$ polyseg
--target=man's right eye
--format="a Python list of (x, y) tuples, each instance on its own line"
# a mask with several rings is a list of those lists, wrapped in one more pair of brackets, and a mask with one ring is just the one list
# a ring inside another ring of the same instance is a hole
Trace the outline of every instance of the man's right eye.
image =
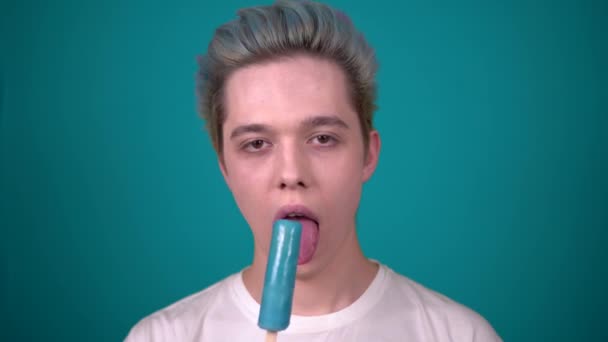
[(262, 150), (265, 146), (270, 144), (261, 139), (255, 139), (244, 144), (242, 148), (246, 151), (250, 152), (254, 152)]

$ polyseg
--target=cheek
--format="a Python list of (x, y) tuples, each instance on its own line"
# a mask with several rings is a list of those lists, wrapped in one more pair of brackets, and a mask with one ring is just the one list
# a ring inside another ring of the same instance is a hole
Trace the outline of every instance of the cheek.
[(255, 205), (260, 203), (259, 199), (261, 194), (260, 186), (261, 186), (260, 182), (253, 178), (247, 178), (235, 175), (235, 179), (232, 183), (232, 193), (236, 202), (243, 213), (243, 215), (247, 218), (251, 212), (255, 212)]
[(336, 210), (343, 212), (345, 218), (349, 219), (354, 216), (358, 207), (361, 194), (361, 183), (353, 180), (352, 178), (347, 180), (345, 175), (342, 182), (336, 183), (334, 191), (336, 195), (333, 201), (335, 209)]
[(263, 218), (262, 215), (266, 212), (262, 209), (265, 201), (259, 200), (264, 198), (267, 194), (268, 181), (267, 170), (263, 169), (264, 166), (257, 166), (241, 161), (236, 161), (232, 160), (227, 163), (228, 176), (230, 180), (230, 188), (234, 198), (241, 212), (250, 225), (254, 226), (256, 222)]
[(235, 183), (233, 187), (232, 193), (236, 203), (242, 215), (253, 234), (256, 247), (264, 250), (268, 249), (272, 228), (268, 223), (270, 219), (267, 208), (264, 204), (268, 202), (259, 199), (266, 197), (261, 183), (254, 178), (250, 178), (240, 177)]
[(322, 178), (324, 183), (321, 187), (325, 198), (324, 203), (326, 203), (335, 211), (343, 213), (338, 217), (347, 217), (350, 219), (351, 214), (354, 215), (358, 206), (361, 193), (362, 181), (362, 160), (356, 155), (351, 155), (346, 158), (334, 160), (335, 163), (326, 163), (324, 168), (320, 174), (324, 175)]

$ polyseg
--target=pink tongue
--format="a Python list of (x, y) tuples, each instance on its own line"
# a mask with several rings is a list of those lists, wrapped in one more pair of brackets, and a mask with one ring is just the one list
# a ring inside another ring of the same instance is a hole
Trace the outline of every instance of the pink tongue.
[(318, 226), (316, 222), (310, 219), (303, 218), (296, 220), (301, 223), (302, 227), (302, 231), (300, 244), (300, 248), (298, 260), (298, 265), (307, 263), (311, 260), (316, 250), (317, 245), (319, 237), (319, 231)]

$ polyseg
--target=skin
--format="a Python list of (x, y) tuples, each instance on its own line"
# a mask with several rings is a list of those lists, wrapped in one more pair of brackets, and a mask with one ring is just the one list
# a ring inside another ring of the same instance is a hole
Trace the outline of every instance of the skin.
[(294, 204), (304, 205), (317, 216), (319, 224), (319, 241), (316, 252), (311, 261), (298, 267), (292, 313), (299, 315), (318, 315), (334, 312), (351, 304), (366, 290), (377, 272), (377, 266), (364, 257), (356, 236), (355, 219), (363, 184), (371, 177), (376, 167), (380, 148), (380, 139), (377, 131), (369, 132), (369, 145), (365, 148), (357, 115), (348, 96), (346, 76), (342, 69), (332, 61), (306, 55), (294, 55), (248, 66), (237, 70), (227, 80), (225, 91), (226, 119), (223, 126), (224, 145), (219, 164), (224, 178), (253, 233), (255, 247), (252, 265), (243, 272), (243, 282), (255, 300), (260, 301), (273, 221), (276, 214), (282, 206)]

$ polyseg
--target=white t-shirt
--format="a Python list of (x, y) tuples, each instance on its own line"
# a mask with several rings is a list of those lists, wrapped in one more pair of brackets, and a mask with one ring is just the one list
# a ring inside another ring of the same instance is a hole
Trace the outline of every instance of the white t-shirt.
[[(374, 342), (420, 341), (487, 342), (502, 341), (485, 319), (472, 310), (395, 272), (381, 264), (373, 281), (363, 295), (348, 307), (330, 314), (318, 316), (302, 316), (292, 315), (289, 327), (278, 334), (277, 342), (319, 342), (323, 341)], [(125, 341), (130, 342), (151, 341), (244, 342), (265, 341), (265, 331), (257, 326), (259, 305), (247, 291), (242, 280), (242, 273), (237, 273), (202, 291), (185, 298), (145, 318), (133, 327)]]

